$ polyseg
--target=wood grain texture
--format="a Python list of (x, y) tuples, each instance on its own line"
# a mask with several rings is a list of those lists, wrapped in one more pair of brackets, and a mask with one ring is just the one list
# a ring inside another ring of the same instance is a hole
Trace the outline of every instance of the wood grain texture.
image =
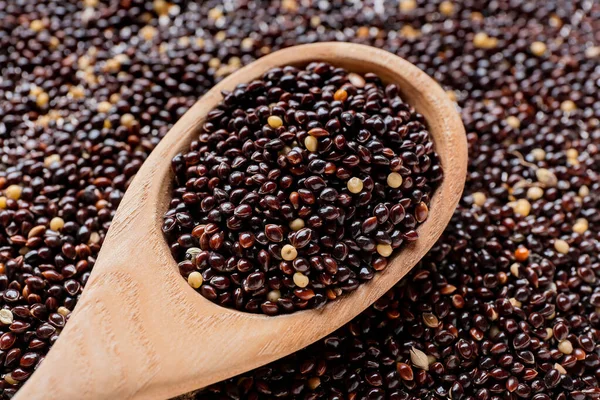
[[(298, 350), (331, 332), (350, 320), (391, 288), (421, 259), (439, 237), (449, 221), (461, 195), (466, 174), (467, 148), (464, 129), (454, 105), (440, 87), (422, 71), (406, 61), (390, 53), (366, 46), (346, 43), (319, 43), (288, 48), (262, 58), (225, 79), (206, 94), (178, 121), (145, 162), (124, 197), (115, 217), (86, 288), (68, 324), (42, 364), (16, 396), (16, 400), (49, 399), (164, 399), (196, 389), (260, 366)], [(425, 116), (445, 171), (445, 178), (431, 200), (429, 218), (418, 228), (420, 239), (402, 249), (386, 270), (351, 294), (328, 304), (322, 310), (310, 310), (274, 317), (244, 313), (220, 307), (197, 294), (180, 275), (161, 231), (162, 216), (168, 206), (171, 185), (170, 160), (196, 137), (206, 115), (221, 99), (220, 91), (257, 78), (273, 66), (304, 65), (313, 60), (322, 60), (355, 72), (375, 72), (386, 82), (398, 85), (404, 99)]]

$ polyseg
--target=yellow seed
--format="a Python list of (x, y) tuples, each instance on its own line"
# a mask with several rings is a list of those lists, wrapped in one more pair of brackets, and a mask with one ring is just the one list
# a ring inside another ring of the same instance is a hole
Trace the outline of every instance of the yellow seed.
[(590, 47), (585, 50), (585, 54), (586, 58), (591, 59), (600, 58), (600, 46), (594, 46)]
[(546, 156), (546, 152), (542, 149), (540, 148), (536, 148), (531, 151), (532, 156), (533, 156), (536, 161), (540, 161), (544, 160)]
[(291, 261), (293, 260), (297, 257), (298, 253), (295, 247), (289, 244), (287, 244), (282, 247), (281, 253), (281, 257), (285, 260), (287, 261)]
[(535, 186), (528, 188), (527, 195), (527, 197), (531, 200), (537, 200), (541, 198), (543, 196), (544, 192), (542, 188)]
[(14, 184), (9, 186), (5, 189), (5, 196), (10, 199), (17, 200), (20, 198), (22, 191), (22, 187), (18, 185)]
[(528, 200), (524, 199), (521, 199), (517, 200), (513, 207), (514, 212), (518, 215), (524, 216), (525, 217), (529, 215), (531, 209), (531, 205)]
[(356, 32), (356, 36), (360, 38), (365, 38), (369, 37), (369, 28), (365, 26), (361, 26), (363, 27), (358, 28)]
[(69, 315), (72, 312), (69, 309), (63, 306), (60, 306), (57, 310), (57, 311), (60, 315), (65, 316)]
[(318, 139), (310, 135), (305, 138), (304, 143), (306, 149), (310, 152), (316, 152), (318, 147)]
[(97, 232), (92, 232), (90, 235), (89, 243), (92, 244), (97, 244), (101, 241), (101, 237), (99, 233)]
[(30, 24), (30, 29), (35, 32), (39, 32), (44, 29), (44, 25), (43, 21), (39, 20), (32, 20)]
[(29, 95), (36, 97), (40, 95), (40, 94), (44, 92), (42, 88), (38, 86), (32, 86), (29, 93), (31, 94)]
[(142, 38), (148, 41), (151, 41), (157, 34), (157, 29), (151, 25), (147, 25), (142, 28), (141, 28), (139, 32)]
[(510, 298), (509, 301), (512, 305), (513, 307), (520, 308), (522, 307), (522, 303), (518, 300), (515, 298)]
[(442, 3), (440, 3), (439, 10), (443, 15), (448, 16), (452, 15), (454, 11), (454, 6), (452, 2), (450, 1), (442, 1)]
[(96, 7), (98, 4), (98, 0), (84, 0), (84, 5), (87, 7)]
[(247, 37), (242, 40), (241, 45), (242, 49), (246, 50), (247, 51), (252, 49), (254, 45), (254, 39)]
[(43, 107), (42, 108), (47, 106), (49, 102), (49, 95), (45, 92), (43, 92), (39, 94), (36, 99), (36, 103), (39, 107)]
[(567, 373), (567, 372), (561, 364), (557, 363), (554, 364), (554, 369), (555, 369), (562, 375), (568, 374)]
[(313, 16), (312, 18), (311, 16), (310, 23), (311, 27), (315, 28), (321, 25), (321, 18), (318, 16)]
[(97, 111), (100, 113), (108, 113), (112, 107), (112, 105), (110, 102), (106, 101), (101, 101), (103, 102), (98, 103), (97, 107)]
[(547, 49), (547, 47), (545, 43), (539, 41), (535, 41), (537, 42), (533, 42), (530, 46), (530, 49), (533, 55), (540, 57), (540, 56), (544, 55)]
[(135, 118), (132, 114), (126, 113), (127, 114), (123, 114), (120, 118), (120, 123), (127, 128), (131, 128), (134, 124), (135, 122)]
[(300, 218), (296, 218), (298, 219), (295, 219), (289, 223), (289, 226), (292, 231), (297, 231), (303, 228), (304, 228), (305, 224), (304, 220)]
[(280, 127), (283, 125), (283, 121), (280, 117), (276, 116), (269, 116), (268, 119), (268, 124), (271, 128), (275, 128), (275, 129)]
[(400, 174), (396, 172), (393, 172), (388, 175), (387, 180), (387, 184), (392, 188), (397, 188), (401, 186), (403, 182), (403, 178)]
[(577, 149), (571, 148), (567, 150), (566, 153), (567, 158), (572, 159), (574, 159), (578, 158), (579, 154), (580, 153), (576, 150)]
[(103, 68), (103, 72), (108, 72), (115, 73), (119, 71), (121, 67), (121, 63), (117, 60), (113, 58), (114, 59), (108, 59), (105, 64)]
[(392, 246), (388, 244), (378, 244), (376, 248), (378, 254), (384, 257), (388, 257), (392, 254), (393, 250)]
[(556, 251), (562, 254), (567, 254), (570, 248), (569, 244), (565, 241), (560, 239), (556, 239), (554, 243), (554, 247)]
[(221, 64), (221, 63), (220, 59), (216, 58), (211, 58), (208, 63), (210, 68), (218, 68)]
[(520, 121), (517, 117), (513, 116), (508, 116), (506, 119), (507, 124), (511, 127), (515, 129), (518, 129), (520, 126)]
[(1, 309), (0, 312), (0, 321), (2, 324), (9, 325), (13, 323), (13, 319), (14, 319), (12, 312), (8, 309)]
[(577, 107), (575, 103), (571, 100), (566, 100), (561, 103), (560, 107), (563, 112), (570, 112), (574, 111)]
[(19, 383), (14, 379), (10, 373), (9, 373), (4, 376), (4, 380), (9, 384), (11, 385), (15, 385)]
[(512, 275), (518, 278), (519, 276), (519, 264), (517, 263), (513, 263), (510, 268), (510, 271)]
[(347, 185), (348, 190), (352, 193), (356, 194), (360, 193), (363, 189), (363, 184), (362, 180), (356, 177), (352, 177), (352, 178), (348, 180)]
[(539, 182), (547, 186), (551, 187), (555, 186), (558, 182), (556, 175), (551, 171), (545, 168), (538, 168), (536, 171), (536, 176)]
[(240, 58), (233, 56), (235, 57), (231, 57), (228, 62), (229, 66), (233, 68), (238, 68), (240, 67), (242, 63)]
[(305, 275), (300, 272), (296, 272), (293, 276), (293, 280), (295, 285), (301, 288), (304, 288), (308, 286), (309, 282), (309, 278)]
[(399, 32), (399, 35), (407, 38), (412, 39), (419, 37), (421, 35), (421, 31), (418, 29), (416, 29), (412, 26), (407, 24), (402, 27)]
[(225, 31), (219, 31), (214, 37), (217, 42), (221, 42), (225, 40), (227, 36), (227, 35)]
[(0, 209), (6, 209), (7, 205), (7, 198), (4, 196), (0, 196)]
[(338, 89), (334, 94), (334, 100), (338, 101), (342, 101), (342, 102), (346, 100), (348, 96), (347, 92), (343, 89)]
[(400, 10), (403, 11), (411, 11), (417, 8), (417, 4), (415, 0), (401, 0), (399, 6)]
[(589, 225), (587, 219), (583, 218), (579, 218), (573, 226), (573, 231), (577, 233), (581, 234), (585, 233), (588, 229)]
[(272, 302), (277, 302), (278, 299), (281, 298), (281, 292), (278, 290), (271, 290), (271, 291), (267, 293), (267, 300), (271, 301)]
[(62, 218), (58, 217), (54, 217), (50, 222), (50, 229), (54, 231), (58, 231), (64, 227), (65, 223), (65, 222)]
[(555, 14), (552, 14), (549, 19), (549, 25), (555, 28), (560, 28), (563, 24), (563, 22), (559, 16)]
[(558, 345), (558, 349), (564, 354), (568, 355), (572, 353), (573, 351), (573, 347), (572, 343), (568, 340), (562, 340)]
[(578, 195), (581, 197), (585, 197), (589, 195), (590, 195), (590, 191), (588, 187), (589, 186), (584, 185), (583, 186), (582, 185), (578, 191)]
[(109, 102), (113, 104), (117, 103), (120, 99), (120, 95), (117, 93), (113, 93), (109, 98)]
[(162, 15), (167, 15), (169, 6), (168, 3), (164, 0), (154, 0), (153, 5), (155, 11), (159, 16)]
[(491, 49), (497, 47), (498, 42), (497, 38), (491, 37), (489, 37), (487, 33), (483, 32), (478, 32), (473, 38), (473, 43), (475, 47), (485, 49)]
[(546, 327), (546, 331), (547, 337), (545, 340), (550, 340), (553, 336), (553, 329), (548, 327), (547, 329)]
[(59, 46), (60, 42), (58, 38), (54, 36), (52, 36), (49, 41), (49, 45), (50, 49), (54, 50), (55, 49)]
[(309, 378), (307, 382), (308, 385), (311, 390), (315, 390), (319, 385), (320, 387), (321, 382), (319, 377), (311, 377), (313, 378)]
[(188, 277), (187, 279), (188, 283), (192, 288), (197, 289), (202, 286), (203, 280), (202, 274), (201, 273), (197, 271), (193, 271)]
[(85, 94), (85, 91), (83, 87), (81, 86), (72, 86), (69, 90), (69, 95), (75, 99), (80, 99), (84, 98)]
[(213, 20), (216, 20), (223, 16), (223, 11), (219, 8), (215, 7), (215, 8), (210, 9), (208, 13), (208, 17)]
[(51, 166), (52, 164), (56, 162), (60, 162), (61, 159), (60, 155), (56, 154), (52, 154), (44, 159), (44, 165), (47, 167)]
[(106, 129), (111, 129), (112, 127), (112, 122), (111, 124), (110, 120), (106, 119), (105, 121), (104, 119), (103, 128)]
[(473, 203), (478, 206), (481, 207), (484, 205), (487, 199), (486, 195), (482, 192), (476, 192), (472, 194), (473, 199)]

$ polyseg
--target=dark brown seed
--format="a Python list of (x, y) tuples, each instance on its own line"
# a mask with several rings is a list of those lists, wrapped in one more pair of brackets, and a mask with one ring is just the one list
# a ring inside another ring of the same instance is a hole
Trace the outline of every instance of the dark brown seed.
[(282, 227), (274, 224), (266, 224), (264, 232), (268, 239), (273, 242), (281, 242), (283, 239), (283, 231)]

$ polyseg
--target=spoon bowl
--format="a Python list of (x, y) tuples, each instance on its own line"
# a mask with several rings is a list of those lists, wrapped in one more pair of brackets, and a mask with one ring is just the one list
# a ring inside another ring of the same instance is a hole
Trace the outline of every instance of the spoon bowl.
[[(342, 326), (378, 299), (416, 265), (437, 240), (450, 220), (463, 190), (467, 163), (467, 147), (464, 129), (455, 106), (441, 87), (417, 67), (388, 52), (367, 46), (347, 43), (321, 43), (297, 46), (279, 51), (258, 60), (234, 73), (207, 92), (175, 125), (151, 154), (136, 176), (120, 204), (84, 292), (66, 327), (44, 361), (14, 399), (155, 399), (172, 397), (248, 371), (303, 348)], [(196, 137), (207, 115), (222, 99), (221, 92), (258, 78), (271, 68), (288, 65), (303, 66), (313, 61), (324, 61), (357, 73), (374, 72), (386, 83), (396, 83), (404, 99), (425, 117), (444, 171), (444, 178), (431, 200), (429, 218), (418, 228), (419, 240), (403, 247), (391, 260), (387, 268), (352, 293), (341, 297), (318, 310), (308, 310), (273, 317), (241, 312), (216, 305), (195, 292), (181, 276), (161, 230), (162, 218), (169, 205), (173, 177), (170, 168), (170, 160)]]

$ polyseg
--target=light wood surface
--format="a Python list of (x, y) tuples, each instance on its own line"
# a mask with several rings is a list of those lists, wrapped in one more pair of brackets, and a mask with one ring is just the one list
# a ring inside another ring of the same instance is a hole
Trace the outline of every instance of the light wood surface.
[[(454, 104), (434, 81), (413, 65), (390, 53), (366, 46), (346, 43), (321, 43), (292, 47), (269, 55), (238, 71), (214, 87), (181, 118), (144, 163), (120, 205), (86, 288), (68, 324), (42, 364), (16, 396), (16, 400), (125, 399), (164, 399), (202, 387), (260, 366), (300, 349), (333, 331), (353, 318), (387, 291), (418, 262), (436, 241), (449, 221), (461, 195), (466, 174), (467, 148), (464, 129)], [(418, 229), (421, 238), (401, 250), (386, 270), (351, 294), (328, 304), (321, 310), (308, 310), (289, 315), (271, 317), (246, 313), (220, 307), (195, 292), (180, 275), (161, 231), (162, 217), (168, 206), (171, 184), (170, 159), (185, 148), (196, 135), (207, 114), (221, 99), (220, 91), (257, 78), (270, 68), (285, 65), (303, 65), (315, 60), (322, 60), (355, 72), (375, 72), (387, 83), (393, 82), (398, 85), (404, 99), (426, 117), (445, 172), (445, 179), (432, 198), (429, 218)]]

